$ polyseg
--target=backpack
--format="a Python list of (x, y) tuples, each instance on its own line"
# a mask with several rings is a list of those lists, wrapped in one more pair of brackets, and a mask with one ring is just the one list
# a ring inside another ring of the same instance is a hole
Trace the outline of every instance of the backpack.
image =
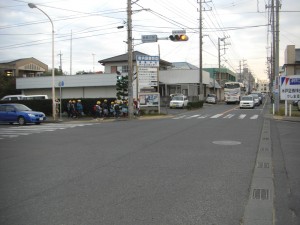
[(114, 108), (117, 112), (120, 108), (118, 104), (116, 104)]

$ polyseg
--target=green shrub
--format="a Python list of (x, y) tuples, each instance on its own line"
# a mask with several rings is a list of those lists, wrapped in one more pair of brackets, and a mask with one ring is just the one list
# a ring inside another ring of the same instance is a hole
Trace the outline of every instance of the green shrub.
[(189, 110), (198, 108), (202, 108), (203, 106), (204, 101), (200, 101), (196, 102), (188, 102), (187, 109)]

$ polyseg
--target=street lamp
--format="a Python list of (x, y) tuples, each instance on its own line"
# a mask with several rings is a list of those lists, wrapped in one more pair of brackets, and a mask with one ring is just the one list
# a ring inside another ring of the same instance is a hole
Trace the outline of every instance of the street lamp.
[(41, 9), (34, 4), (32, 3), (28, 3), (28, 6), (31, 8), (35, 8), (39, 10), (44, 14), (45, 14), (50, 21), (52, 26), (52, 115), (54, 120), (56, 120), (56, 109), (55, 92), (55, 82), (54, 65), (54, 26), (52, 21), (50, 17)]

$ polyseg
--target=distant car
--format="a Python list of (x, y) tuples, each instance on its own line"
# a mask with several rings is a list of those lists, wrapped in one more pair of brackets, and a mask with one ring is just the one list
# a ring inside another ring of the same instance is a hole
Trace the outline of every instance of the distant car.
[(183, 95), (175, 95), (171, 100), (169, 106), (171, 108), (182, 108), (187, 107), (188, 101), (188, 100), (187, 96)]
[(250, 94), (257, 94), (259, 98), (260, 104), (264, 103), (263, 102), (264, 96), (261, 92), (253, 92)]
[[(259, 106), (260, 104), (260, 100), (258, 94), (250, 94), (250, 96), (253, 96), (255, 104), (255, 106)], [(249, 95), (248, 94), (248, 96), (249, 96)]]
[(300, 111), (300, 101), (298, 101), (297, 105), (298, 103), (298, 111)]
[(299, 100), (295, 100), (292, 102), (293, 106), (298, 106), (298, 104)]
[(250, 95), (246, 95), (248, 96), (242, 96), (240, 102), (240, 109), (245, 108), (252, 108), (252, 110), (255, 106), (254, 97)]
[(214, 94), (208, 94), (207, 98), (206, 99), (206, 103), (211, 103), (216, 104), (217, 102), (217, 96)]
[(27, 123), (32, 123), (39, 124), (47, 119), (43, 112), (39, 112), (33, 111), (29, 108), (26, 106), (22, 104), (16, 104), (12, 103), (10, 104), (0, 104), (0, 122), (5, 123), (14, 124), (12, 123), (17, 123), (20, 125), (24, 125)]

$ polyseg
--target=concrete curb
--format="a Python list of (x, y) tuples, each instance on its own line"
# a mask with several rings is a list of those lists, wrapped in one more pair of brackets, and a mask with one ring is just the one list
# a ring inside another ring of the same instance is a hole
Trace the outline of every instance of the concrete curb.
[[(102, 119), (104, 118), (96, 119), (92, 118), (88, 117), (90, 118), (86, 118), (72, 119), (64, 118), (61, 120), (57, 120), (55, 122), (52, 118), (45, 121), (42, 123), (85, 123), (101, 123), (106, 122), (125, 121), (129, 121), (129, 119), (127, 118), (112, 118)], [(159, 115), (155, 116), (143, 116), (131, 119), (134, 120), (151, 120), (156, 119), (171, 118), (175, 116), (173, 115)]]

